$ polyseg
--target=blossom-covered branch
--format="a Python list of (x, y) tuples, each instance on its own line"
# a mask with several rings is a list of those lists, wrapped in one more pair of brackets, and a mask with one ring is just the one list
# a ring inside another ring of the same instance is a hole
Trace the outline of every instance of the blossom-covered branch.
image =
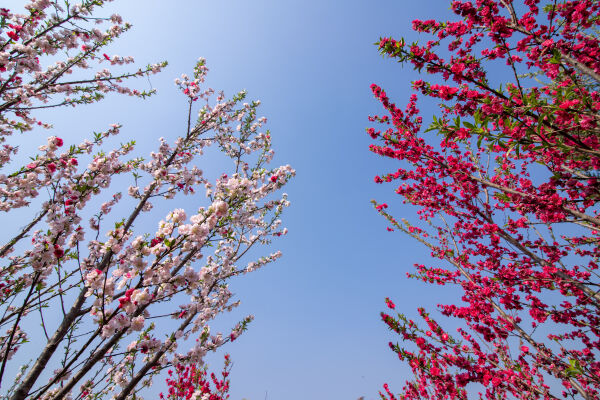
[[(387, 325), (400, 335), (405, 344), (389, 344), (401, 359), (408, 360), (416, 379), (407, 381), (400, 398), (466, 398), (478, 389), (484, 398), (598, 398), (600, 391), (600, 278), (598, 271), (600, 218), (599, 213), (600, 123), (600, 43), (595, 33), (600, 20), (600, 5), (584, 0), (556, 2), (496, 0), (452, 1), (452, 11), (459, 17), (457, 21), (414, 20), (412, 29), (434, 37), (424, 45), (382, 37), (378, 48), (384, 54), (432, 75), (432, 82), (414, 81), (413, 90), (439, 101), (441, 112), (423, 132), (415, 93), (404, 110), (396, 106), (381, 87), (372, 84), (372, 90), (389, 115), (370, 117), (372, 122), (383, 124), (383, 129), (368, 128), (367, 133), (379, 142), (370, 147), (374, 153), (397, 160), (402, 164), (395, 172), (375, 177), (377, 183), (400, 181), (395, 192), (418, 209), (419, 223), (395, 219), (385, 203), (375, 203), (377, 210), (390, 222), (389, 231), (401, 230), (430, 248), (433, 265), (416, 264), (417, 271), (408, 276), (439, 285), (456, 284), (463, 292), (460, 302), (437, 305), (441, 314), (462, 321), (455, 338), (423, 308), (418, 311), (428, 327), (422, 328), (403, 314), (381, 316)], [(501, 60), (506, 66), (505, 72), (491, 71), (493, 60)], [(397, 398), (386, 384), (382, 398)], [(396, 309), (390, 299), (387, 307)]]
[[(79, 144), (67, 146), (62, 138), (51, 135), (27, 165), (19, 165), (13, 156), (19, 147), (10, 144), (14, 132), (51, 127), (31, 114), (38, 107), (77, 105), (100, 100), (107, 91), (143, 97), (153, 93), (124, 87), (125, 80), (158, 72), (165, 64), (152, 65), (132, 73), (114, 74), (104, 68), (89, 79), (65, 80), (74, 69), (92, 69), (91, 63), (128, 64), (134, 61), (129, 57), (99, 55), (100, 49), (129, 28), (117, 14), (105, 19), (92, 16), (104, 1), (87, 1), (72, 7), (59, 1), (37, 0), (26, 5), (27, 14), (19, 15), (2, 8), (0, 39), (0, 132), (4, 143), (0, 157), (0, 212), (9, 213), (23, 206), (35, 210), (21, 228), (14, 228), (1, 243), (0, 326), (6, 333), (0, 337), (0, 382), (4, 397), (12, 399), (90, 399), (111, 394), (122, 400), (152, 384), (152, 377), (170, 366), (200, 365), (205, 354), (240, 336), (253, 317), (247, 316), (227, 334), (211, 333), (209, 321), (239, 305), (228, 288), (229, 279), (255, 270), (281, 257), (279, 251), (249, 261), (251, 250), (287, 232), (279, 219), (288, 202), (285, 194), (276, 195), (295, 173), (291, 166), (270, 167), (273, 156), (270, 133), (262, 128), (267, 119), (257, 117), (258, 101), (245, 102), (245, 91), (229, 100), (203, 85), (208, 70), (203, 59), (198, 60), (191, 77), (184, 75), (176, 81), (188, 110), (188, 127), (174, 142), (161, 137), (157, 150), (146, 159), (134, 155), (136, 141), (125, 142), (113, 150), (103, 150), (112, 136), (120, 135), (121, 126), (117, 124)], [(230, 165), (212, 178), (200, 168), (202, 155), (215, 149)], [(156, 230), (146, 231), (147, 222), (157, 217), (156, 205), (163, 209), (175, 198), (181, 204), (185, 196), (194, 196), (194, 210), (172, 207), (158, 222)], [(7, 385), (23, 360), (19, 353), (36, 354), (31, 363), (22, 366), (14, 386)], [(42, 59), (55, 58), (66, 51), (68, 57), (43, 70)], [(45, 340), (25, 331), (33, 323), (41, 324)], [(104, 32), (87, 25), (104, 22), (112, 25)]]

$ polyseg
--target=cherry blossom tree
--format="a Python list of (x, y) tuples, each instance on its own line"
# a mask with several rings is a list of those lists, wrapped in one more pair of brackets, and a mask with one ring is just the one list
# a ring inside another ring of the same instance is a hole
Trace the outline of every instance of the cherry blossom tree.
[[(261, 130), (266, 120), (257, 116), (258, 101), (244, 103), (244, 91), (229, 99), (203, 86), (207, 70), (204, 59), (197, 62), (192, 75), (175, 80), (186, 105), (187, 128), (175, 141), (160, 138), (157, 150), (145, 159), (134, 154), (135, 142), (131, 140), (113, 149), (106, 149), (121, 127), (116, 124), (77, 145), (52, 135), (25, 163), (16, 155), (24, 134), (31, 135), (52, 126), (36, 117), (37, 109), (79, 106), (101, 100), (108, 93), (114, 92), (143, 98), (155, 94), (126, 86), (124, 82), (159, 72), (166, 62), (119, 74), (110, 70), (127, 68), (134, 59), (103, 53), (105, 47), (131, 27), (116, 14), (106, 18), (95, 16), (105, 1), (87, 0), (78, 5), (56, 0), (32, 0), (27, 3), (23, 15), (1, 8), (0, 25), (0, 207), (6, 222), (15, 213), (28, 219), (5, 228), (0, 251), (2, 262), (0, 269), (0, 391), (6, 399), (89, 399), (112, 396), (116, 399), (140, 398), (157, 374), (170, 367), (202, 366), (205, 354), (238, 337), (253, 317), (247, 316), (227, 333), (210, 332), (211, 320), (239, 305), (228, 288), (229, 279), (255, 270), (281, 257), (279, 251), (259, 258), (257, 248), (286, 233), (279, 218), (288, 201), (279, 191), (295, 173), (291, 166), (269, 167), (273, 154), (270, 134)], [(222, 156), (230, 168), (204, 174), (198, 160), (207, 150)], [(186, 203), (185, 196), (192, 196), (196, 208), (186, 211), (172, 205)], [(158, 229), (146, 232), (142, 227), (154, 219)], [(158, 208), (170, 210), (161, 219)]]
[[(424, 323), (417, 323), (401, 312), (382, 313), (382, 319), (402, 340), (389, 345), (401, 360), (407, 361), (415, 376), (406, 382), (398, 396), (386, 383), (383, 399), (464, 399), (474, 397), (493, 399), (573, 398), (594, 399), (600, 398), (600, 281), (598, 273), (600, 218), (598, 214), (600, 153), (600, 42), (596, 31), (600, 22), (600, 3), (591, 0), (553, 1), (529, 0), (453, 0), (450, 8), (457, 17), (456, 21), (414, 20), (413, 30), (429, 37), (428, 42), (408, 44), (403, 39), (382, 38), (378, 44), (382, 54), (432, 76), (430, 81), (412, 81), (414, 93), (405, 109), (396, 106), (381, 87), (372, 84), (373, 92), (387, 112), (369, 119), (383, 128), (368, 127), (367, 132), (378, 143), (371, 145), (372, 152), (399, 161), (399, 169), (376, 177), (378, 183), (397, 181), (396, 192), (417, 211), (418, 221), (394, 218), (387, 203), (373, 202), (377, 210), (389, 221), (388, 231), (402, 231), (431, 249), (431, 261), (418, 265), (409, 277), (440, 285), (455, 285), (461, 296), (452, 304), (438, 304), (437, 316), (421, 307), (418, 311)], [(424, 130), (417, 105), (417, 93), (438, 102), (441, 111)], [(449, 331), (443, 317), (451, 317), (459, 327), (456, 334)], [(385, 299), (390, 310), (397, 309), (391, 299)]]

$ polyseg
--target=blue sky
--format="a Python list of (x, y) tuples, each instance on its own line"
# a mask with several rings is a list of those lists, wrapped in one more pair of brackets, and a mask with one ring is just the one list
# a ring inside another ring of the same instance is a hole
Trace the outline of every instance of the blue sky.
[[(387, 233), (386, 225), (369, 204), (372, 198), (387, 202), (396, 216), (411, 217), (411, 209), (401, 205), (391, 186), (377, 186), (372, 176), (394, 169), (394, 163), (369, 153), (368, 116), (383, 111), (370, 92), (370, 83), (380, 84), (394, 100), (403, 105), (409, 98), (410, 81), (418, 78), (413, 71), (379, 55), (374, 44), (380, 36), (416, 38), (410, 30), (412, 20), (447, 16), (447, 3), (428, 0), (417, 2), (386, 0), (336, 2), (319, 0), (193, 1), (118, 0), (102, 13), (118, 12), (135, 26), (107, 50), (109, 54), (132, 55), (140, 65), (167, 59), (170, 67), (150, 81), (160, 94), (146, 101), (116, 97), (97, 105), (50, 113), (56, 135), (78, 139), (117, 121), (124, 124), (123, 137), (135, 139), (150, 150), (160, 136), (173, 137), (182, 129), (186, 104), (173, 85), (173, 78), (191, 71), (197, 57), (206, 57), (210, 69), (208, 84), (231, 95), (244, 88), (252, 99), (262, 100), (261, 114), (267, 117), (276, 153), (275, 164), (291, 164), (298, 174), (286, 189), (292, 205), (282, 219), (290, 232), (268, 251), (280, 249), (285, 256), (275, 264), (231, 283), (243, 305), (220, 322), (225, 326), (249, 313), (257, 317), (243, 337), (222, 349), (233, 357), (231, 399), (263, 400), (355, 399), (361, 396), (374, 400), (385, 381), (398, 391), (409, 371), (387, 347), (388, 340), (397, 340), (379, 319), (387, 295), (406, 313), (414, 317), (418, 306), (425, 305), (430, 308), (450, 297), (452, 291), (423, 285), (404, 277), (416, 262), (427, 262), (430, 256), (419, 244), (398, 233)], [(426, 122), (434, 112), (434, 108), (420, 107)], [(2, 6), (17, 10), (21, 1), (8, 0)], [(218, 370), (223, 352), (211, 358)], [(163, 388), (162, 382), (156, 382), (156, 392)]]

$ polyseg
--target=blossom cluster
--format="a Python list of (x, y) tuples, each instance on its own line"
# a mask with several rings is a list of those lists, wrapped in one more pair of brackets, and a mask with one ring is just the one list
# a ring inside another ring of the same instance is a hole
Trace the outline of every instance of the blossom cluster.
[[(117, 66), (134, 63), (134, 59), (129, 56), (108, 55), (100, 51), (131, 27), (117, 13), (109, 17), (99, 18), (93, 15), (96, 9), (111, 0), (101, 2), (86, 0), (79, 4), (71, 5), (49, 0), (32, 0), (25, 5), (25, 13), (15, 13), (3, 8), (0, 21), (0, 140), (4, 140), (15, 131), (27, 131), (38, 125), (49, 127), (47, 123), (38, 120), (31, 112), (36, 109), (92, 103), (100, 100), (110, 91), (144, 98), (152, 94), (153, 90), (145, 91), (131, 88), (122, 84), (123, 80), (155, 74), (166, 66), (166, 62), (160, 62), (128, 73), (114, 73), (105, 67), (87, 79), (70, 78), (79, 71), (92, 68), (94, 64)], [(53, 58), (57, 61), (45, 67), (43, 61)], [(107, 23), (110, 27), (100, 30), (100, 23)], [(3, 166), (8, 160), (1, 157)]]
[[(215, 373), (211, 373), (209, 378), (206, 368), (197, 364), (187, 365), (177, 364), (174, 371), (169, 369), (166, 381), (168, 387), (168, 391), (166, 396), (162, 393), (158, 396), (162, 400), (227, 400), (229, 397), (229, 393), (230, 384), (229, 377), (232, 364), (230, 357), (227, 353), (220, 380)], [(214, 385), (214, 389), (210, 387)]]
[[(413, 81), (415, 92), (438, 100), (442, 111), (423, 132), (415, 93), (405, 108), (397, 107), (382, 88), (372, 84), (372, 91), (389, 115), (369, 117), (372, 122), (383, 125), (382, 129), (369, 128), (366, 133), (379, 142), (370, 146), (374, 153), (397, 160), (401, 166), (396, 171), (375, 177), (376, 183), (397, 182), (396, 193), (418, 208), (419, 223), (394, 219), (386, 203), (374, 205), (390, 223), (388, 230), (401, 230), (430, 248), (433, 266), (420, 265), (408, 276), (439, 285), (457, 285), (462, 291), (461, 302), (437, 305), (440, 315), (459, 319), (463, 327), (454, 338), (423, 308), (418, 312), (427, 325), (423, 328), (400, 312), (395, 317), (382, 312), (382, 320), (407, 343), (389, 345), (412, 369), (416, 378), (404, 385), (402, 398), (468, 398), (470, 388), (483, 387), (482, 398), (597, 398), (600, 394), (600, 302), (598, 272), (600, 218), (598, 205), (600, 156), (600, 91), (599, 41), (593, 32), (600, 22), (600, 7), (596, 2), (576, 0), (557, 3), (527, 0), (522, 4), (509, 0), (451, 1), (457, 21), (414, 20), (413, 30), (434, 36), (424, 45), (383, 37), (379, 43), (380, 52), (434, 76), (435, 82)], [(493, 81), (499, 74), (487, 72), (491, 60), (503, 60), (507, 67), (500, 90)], [(397, 398), (386, 385), (382, 398)]]
[[(111, 150), (104, 150), (111, 138), (122, 131), (117, 123), (79, 144), (66, 145), (67, 139), (50, 136), (26, 165), (17, 166), (16, 145), (8, 144), (14, 132), (31, 130), (39, 123), (33, 114), (35, 108), (85, 104), (100, 99), (107, 90), (142, 97), (150, 93), (124, 87), (124, 80), (160, 71), (163, 62), (132, 73), (116, 75), (103, 68), (91, 78), (69, 82), (64, 78), (77, 68), (91, 68), (92, 63), (129, 64), (132, 58), (100, 54), (100, 49), (129, 27), (118, 15), (100, 19), (92, 14), (104, 3), (90, 0), (66, 9), (58, 1), (35, 0), (28, 3), (24, 16), (2, 8), (0, 27), (0, 134), (4, 143), (0, 155), (0, 212), (7, 213), (26, 207), (32, 211), (21, 227), (10, 231), (0, 249), (3, 262), (0, 272), (0, 327), (7, 333), (0, 337), (0, 382), (8, 382), (24, 359), (21, 354), (35, 355), (30, 363), (23, 366), (14, 386), (2, 385), (3, 396), (15, 400), (33, 397), (45, 399), (90, 399), (109, 395), (121, 400), (152, 384), (153, 377), (172, 365), (179, 369), (202, 364), (204, 355), (239, 337), (254, 317), (248, 315), (226, 333), (211, 333), (210, 321), (240, 305), (228, 287), (230, 278), (251, 272), (281, 257), (278, 251), (253, 259), (256, 249), (287, 232), (279, 218), (289, 204), (286, 194), (277, 194), (296, 172), (288, 165), (272, 167), (271, 135), (262, 131), (266, 119), (257, 116), (259, 101), (245, 102), (245, 91), (229, 99), (209, 88), (202, 90), (207, 70), (204, 59), (198, 61), (191, 80), (186, 77), (175, 83), (182, 89), (188, 108), (188, 128), (175, 141), (160, 137), (158, 148), (146, 158), (135, 156), (135, 141), (126, 142)], [(207, 150), (222, 156), (228, 166), (217, 175), (202, 172), (200, 159)], [(41, 68), (44, 57), (55, 59), (66, 52), (67, 58), (46, 69)], [(155, 231), (143, 227), (167, 206), (168, 210), (158, 221)], [(85, 25), (105, 22), (112, 24), (105, 32)], [(41, 336), (25, 332), (33, 324), (41, 327)], [(181, 207), (193, 200), (194, 208)]]

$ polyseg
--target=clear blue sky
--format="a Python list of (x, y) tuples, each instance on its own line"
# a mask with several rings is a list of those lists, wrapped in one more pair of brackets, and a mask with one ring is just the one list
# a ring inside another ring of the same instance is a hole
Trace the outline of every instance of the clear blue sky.
[[(438, 1), (364, 0), (335, 1), (309, 0), (202, 1), (198, 0), (118, 0), (104, 10), (108, 16), (115, 10), (135, 26), (108, 50), (108, 54), (133, 55), (140, 65), (166, 59), (171, 65), (162, 73), (151, 80), (160, 95), (144, 102), (127, 98), (113, 98), (103, 103), (50, 115), (57, 129), (53, 134), (74, 138), (83, 137), (116, 121), (124, 124), (123, 135), (151, 148), (159, 136), (174, 137), (181, 129), (186, 107), (171, 82), (183, 72), (189, 73), (197, 57), (206, 57), (210, 69), (209, 85), (230, 95), (245, 88), (251, 97), (262, 101), (261, 114), (268, 118), (276, 153), (275, 164), (292, 164), (298, 174), (286, 189), (292, 205), (283, 219), (290, 233), (268, 250), (282, 249), (284, 257), (276, 263), (231, 284), (243, 304), (234, 314), (221, 320), (224, 327), (250, 313), (256, 317), (249, 330), (238, 340), (222, 349), (233, 358), (232, 400), (258, 400), (355, 399), (375, 399), (384, 381), (399, 391), (409, 369), (388, 349), (387, 342), (396, 339), (379, 319), (387, 295), (403, 310), (413, 317), (421, 304), (432, 308), (450, 295), (448, 290), (419, 284), (404, 277), (415, 262), (428, 262), (428, 253), (417, 243), (399, 233), (387, 233), (385, 221), (376, 214), (369, 201), (373, 198), (387, 202), (396, 216), (410, 217), (410, 209), (402, 207), (391, 186), (377, 186), (372, 176), (394, 169), (394, 163), (380, 159), (368, 151), (367, 116), (383, 111), (368, 89), (371, 82), (383, 86), (393, 99), (402, 105), (408, 100), (410, 83), (417, 76), (410, 70), (380, 56), (374, 43), (385, 34), (414, 39), (410, 26), (413, 18), (430, 19), (448, 14), (447, 3)], [(3, 7), (18, 8), (22, 1), (4, 0)], [(426, 121), (436, 110), (421, 107)], [(211, 358), (219, 369), (223, 352)], [(157, 393), (164, 383), (155, 382)], [(191, 209), (194, 204), (180, 204)]]

